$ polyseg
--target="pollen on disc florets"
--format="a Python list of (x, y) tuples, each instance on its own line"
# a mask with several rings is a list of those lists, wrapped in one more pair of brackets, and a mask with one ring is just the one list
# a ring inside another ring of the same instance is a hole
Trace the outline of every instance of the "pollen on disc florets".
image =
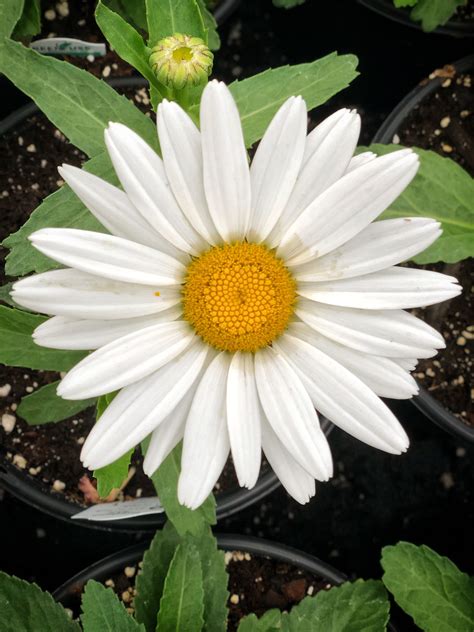
[(159, 81), (170, 88), (181, 89), (189, 85), (198, 85), (206, 83), (213, 67), (213, 54), (203, 40), (199, 38), (177, 33), (159, 41), (153, 48), (149, 60), (152, 69)]
[(183, 292), (184, 317), (207, 343), (220, 350), (232, 352), (241, 351), (254, 352), (267, 345), (284, 332), (293, 313), (296, 296), (296, 284), (283, 262), (263, 245), (239, 242), (219, 247), (214, 247), (189, 264)]

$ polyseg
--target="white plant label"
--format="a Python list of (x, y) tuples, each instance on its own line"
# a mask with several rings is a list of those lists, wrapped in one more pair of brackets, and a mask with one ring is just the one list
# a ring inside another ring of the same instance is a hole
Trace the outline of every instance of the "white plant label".
[(104, 56), (106, 53), (106, 45), (103, 43), (93, 43), (71, 38), (59, 37), (55, 38), (48, 38), (34, 41), (29, 44), (31, 48), (45, 55), (65, 55), (83, 57), (91, 55), (95, 57)]
[(87, 509), (79, 512), (72, 516), (72, 519), (99, 521), (106, 521), (119, 520), (133, 517), (158, 513), (163, 513), (164, 510), (156, 496), (149, 498), (143, 498), (127, 501), (120, 501), (108, 503), (101, 503), (94, 505)]

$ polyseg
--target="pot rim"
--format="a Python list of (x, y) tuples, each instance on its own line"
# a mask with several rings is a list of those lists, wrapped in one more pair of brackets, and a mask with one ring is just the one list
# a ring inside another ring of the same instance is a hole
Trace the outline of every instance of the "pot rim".
[[(234, 534), (215, 534), (219, 548), (225, 551), (237, 550), (291, 564), (328, 581), (334, 585), (340, 585), (349, 579), (346, 575), (331, 565), (310, 554), (284, 544), (257, 537)], [(142, 542), (112, 554), (92, 564), (72, 577), (57, 588), (52, 594), (54, 599), (59, 602), (66, 601), (71, 594), (79, 592), (90, 578), (102, 581), (118, 570), (130, 564), (135, 564), (140, 561), (149, 546), (150, 542)], [(389, 632), (398, 632), (393, 623), (389, 622), (388, 627)]]
[[(445, 79), (436, 77), (424, 85), (419, 85), (406, 95), (387, 117), (373, 138), (372, 143), (379, 143), (390, 144), (395, 134), (416, 105), (439, 88)], [(409, 401), (434, 423), (446, 431), (457, 437), (474, 443), (474, 429), (461, 421), (441, 404), (424, 388), (420, 387), (419, 394)], [(464, 72), (474, 68), (474, 53), (452, 64), (458, 72)]]
[[(409, 11), (394, 6), (391, 0), (358, 0), (359, 4), (377, 13), (398, 23), (415, 29), (423, 32), (420, 23), (412, 20), (409, 15)], [(450, 19), (445, 25), (439, 26), (431, 32), (425, 34), (428, 35), (435, 34), (446, 35), (459, 38), (466, 37), (474, 37), (474, 21), (469, 21), (463, 22)]]
[[(316, 575), (320, 576), (337, 585), (347, 580), (346, 575), (315, 557), (289, 546), (264, 539), (251, 536), (228, 534), (216, 534), (218, 547), (226, 551), (238, 550), (250, 553), (254, 555), (262, 555), (280, 561), (290, 563)], [(63, 601), (70, 593), (71, 589), (75, 591), (81, 588), (90, 579), (97, 579), (101, 581), (124, 566), (140, 561), (150, 544), (150, 540), (133, 545), (110, 555), (92, 564), (73, 576), (56, 589), (52, 594), (56, 601)]]

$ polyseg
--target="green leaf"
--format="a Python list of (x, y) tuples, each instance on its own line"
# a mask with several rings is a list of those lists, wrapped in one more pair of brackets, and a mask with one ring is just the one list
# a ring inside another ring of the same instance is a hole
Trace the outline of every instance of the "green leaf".
[(114, 462), (106, 466), (96, 470), (95, 469), (93, 475), (97, 482), (97, 490), (100, 498), (107, 498), (107, 497), (113, 489), (119, 489), (126, 478), (128, 474), (133, 449), (131, 449)]
[(203, 625), (203, 577), (199, 553), (196, 547), (190, 543), (183, 543), (178, 546), (172, 560), (166, 577), (157, 620), (157, 632), (177, 632), (181, 631), (192, 632), (201, 632)]
[(216, 51), (220, 49), (221, 44), (219, 35), (217, 29), (217, 23), (213, 15), (207, 7), (205, 0), (197, 0), (207, 34), (207, 38), (208, 46), (212, 51)]
[(427, 546), (417, 546), (401, 541), (398, 545), (385, 547), (382, 551), (381, 564), (385, 572), (382, 579), (385, 585), (402, 609), (413, 617), (416, 624), (426, 632), (472, 632), (474, 628), (474, 579), (463, 573), (447, 558), (439, 555)]
[(189, 533), (195, 535), (199, 535), (207, 525), (216, 523), (215, 506), (215, 500), (212, 493), (197, 510), (192, 510), (180, 504), (177, 497), (177, 492), (178, 480), (180, 472), (181, 450), (181, 443), (172, 451), (152, 477), (151, 477), (161, 503), (165, 510), (167, 517), (173, 524), (179, 534), (182, 535)]
[(12, 37), (16, 39), (25, 38), (30, 38), (40, 32), (41, 28), (41, 9), (39, 0), (25, 0), (23, 12), (20, 19), (16, 25)]
[(137, 620), (145, 625), (147, 632), (155, 632), (158, 610), (168, 569), (176, 548), (182, 540), (171, 523), (167, 522), (162, 530), (156, 533), (148, 549), (144, 554), (141, 572), (137, 575), (136, 584), (137, 592), (134, 603)]
[(89, 580), (86, 585), (82, 597), (82, 602), (81, 606), (82, 610), (81, 620), (84, 632), (145, 632), (145, 628), (128, 614), (124, 606), (112, 589), (107, 588), (100, 583), (93, 580)]
[(421, 22), (423, 30), (427, 32), (434, 30), (437, 26), (444, 25), (453, 15), (458, 7), (466, 4), (466, 0), (418, 0), (411, 13), (411, 19)]
[[(229, 87), (236, 101), (240, 113), (246, 144), (249, 147), (262, 137), (272, 118), (284, 101), (294, 95), (302, 95), (305, 100), (309, 110), (324, 103), (331, 97), (348, 86), (353, 79), (358, 75), (356, 68), (358, 61), (355, 56), (332, 54), (310, 63), (293, 66), (285, 66), (274, 69), (270, 69), (247, 79), (233, 82)], [(190, 112), (196, 117), (198, 109), (196, 105)]]
[(134, 26), (145, 32), (147, 29), (146, 13), (145, 4), (145, 0), (106, 0), (106, 6), (123, 17), (127, 22), (135, 24)]
[(273, 0), (273, 3), (275, 7), (289, 9), (303, 4), (306, 0)]
[[(11, 249), (7, 257), (5, 269), (7, 274), (13, 276), (22, 276), (31, 272), (43, 272), (61, 266), (35, 249), (28, 239), (29, 235), (43, 227), (72, 227), (85, 230), (104, 232), (104, 228), (95, 218), (68, 186), (64, 185), (61, 189), (47, 197), (18, 231), (4, 240), (3, 245)], [(88, 171), (114, 184), (118, 183), (108, 155), (104, 152), (86, 163), (83, 168)]]
[(278, 610), (268, 610), (263, 616), (259, 618), (254, 614), (249, 615), (243, 618), (239, 623), (238, 632), (280, 632), (282, 623), (282, 613)]
[(400, 8), (409, 6), (412, 7), (416, 5), (418, 1), (419, 0), (393, 0), (394, 2), (395, 7)]
[(178, 33), (199, 37), (207, 42), (206, 31), (203, 19), (196, 0), (146, 0), (146, 10), (148, 26), (149, 45), (153, 46), (160, 40), (168, 36)]
[(118, 14), (112, 11), (101, 2), (99, 2), (96, 9), (95, 15), (97, 23), (106, 38), (112, 47), (121, 58), (130, 64), (136, 69), (153, 85), (159, 89), (159, 85), (153, 72), (148, 62), (150, 51), (145, 44), (140, 34), (131, 26)]
[(9, 282), (0, 287), (0, 301), (9, 305), (16, 308), (18, 307), (17, 305), (13, 300), (10, 295), (11, 290), (13, 286), (13, 282)]
[(327, 591), (321, 591), (314, 597), (306, 597), (283, 618), (282, 632), (312, 632), (317, 629), (326, 632), (385, 632), (389, 618), (389, 603), (385, 589), (380, 581), (370, 580), (366, 581), (358, 580), (352, 583), (348, 582)]
[[(413, 260), (421, 264), (443, 261), (450, 263), (456, 262), (474, 255), (474, 206), (472, 202), (474, 198), (474, 179), (454, 161), (430, 151), (414, 148), (420, 159), (420, 168), (415, 178), (407, 188), (381, 216), (381, 219), (412, 216), (430, 217), (441, 222), (443, 233), (435, 243)], [(380, 155), (401, 149), (398, 145), (377, 145), (371, 145), (370, 150)]]
[(104, 130), (110, 121), (121, 122), (134, 130), (157, 150), (158, 144), (155, 124), (125, 97), (120, 95), (106, 83), (91, 74), (64, 61), (41, 55), (17, 42), (7, 41), (0, 48), (0, 69), (19, 89), (32, 98), (53, 124), (57, 126), (73, 144), (90, 156), (104, 152)]
[(73, 416), (95, 404), (95, 399), (81, 400), (72, 401), (63, 399), (56, 394), (56, 390), (59, 382), (53, 382), (22, 398), (16, 413), (31, 425), (41, 425), (47, 423), (60, 421)]
[(227, 617), (228, 613), (226, 604), (229, 594), (227, 589), (228, 579), (224, 558), (224, 553), (217, 548), (217, 541), (212, 532), (211, 528), (207, 527), (202, 535), (197, 537), (191, 536), (187, 536), (187, 540), (194, 543), (199, 553), (201, 562), (203, 578), (204, 598), (204, 623), (203, 632), (226, 632), (227, 628)]
[(9, 308), (5, 306), (0, 306), (0, 363), (12, 366), (26, 367), (32, 369), (40, 369), (58, 371), (67, 371), (84, 357), (86, 353), (78, 351), (64, 351), (45, 348), (35, 344), (32, 337), (33, 330), (48, 319), (36, 314)]
[(0, 0), (0, 42), (2, 42), (5, 37), (10, 37), (23, 12), (24, 4), (24, 0)]
[(33, 632), (41, 630), (41, 632), (81, 632), (78, 624), (72, 620), (62, 606), (54, 601), (53, 597), (48, 593), (41, 590), (36, 584), (27, 582), (0, 571), (0, 619), (2, 632)]

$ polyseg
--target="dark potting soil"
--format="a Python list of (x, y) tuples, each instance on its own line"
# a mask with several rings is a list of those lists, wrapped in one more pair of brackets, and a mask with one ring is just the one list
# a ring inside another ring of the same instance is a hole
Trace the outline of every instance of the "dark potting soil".
[[(433, 396), (465, 423), (474, 425), (473, 393), (471, 380), (474, 349), (474, 294), (474, 267), (472, 258), (457, 264), (444, 265), (440, 264), (422, 266), (427, 269), (443, 272), (457, 277), (463, 288), (462, 294), (450, 301), (421, 310), (423, 319), (442, 332), (446, 342), (446, 349), (441, 351), (435, 358), (420, 361), (415, 376)], [(442, 81), (441, 87), (422, 101), (405, 120), (401, 129), (397, 131), (395, 141), (407, 146), (417, 146), (434, 151), (457, 162), (474, 177), (474, 96), (473, 73), (457, 74), (451, 65), (434, 72), (427, 81), (439, 76)]]
[[(225, 562), (229, 578), (228, 586), (229, 596), (227, 604), (229, 611), (227, 632), (235, 632), (241, 619), (247, 615), (253, 613), (260, 617), (268, 610), (276, 608), (283, 611), (288, 611), (306, 596), (313, 596), (322, 590), (331, 589), (331, 584), (321, 578), (290, 564), (240, 551), (230, 551), (225, 553)], [(136, 594), (135, 585), (136, 578), (140, 571), (141, 562), (126, 567), (104, 580), (102, 584), (113, 589), (130, 614), (134, 612), (133, 602)], [(72, 603), (68, 603), (75, 614), (79, 612), (80, 592)]]
[[(22, 397), (42, 386), (60, 378), (56, 373), (0, 366), (0, 414), (2, 421), (0, 428), (0, 445), (14, 465), (51, 487), (54, 492), (63, 494), (71, 501), (84, 504), (86, 499), (85, 494), (95, 493), (86, 480), (79, 486), (82, 477), (91, 475), (80, 464), (79, 456), (82, 445), (95, 420), (94, 410), (90, 409), (71, 418), (54, 424), (31, 426), (15, 414)], [(63, 184), (56, 167), (64, 162), (78, 166), (85, 160), (85, 155), (69, 144), (63, 135), (41, 114), (30, 117), (12, 132), (0, 139), (0, 240), (19, 229), (43, 199)], [(142, 456), (137, 452), (132, 463), (135, 473), (120, 497), (129, 498), (154, 495), (153, 486), (141, 468)], [(233, 466), (229, 461), (216, 486), (216, 493), (236, 489), (238, 485)], [(143, 109), (148, 109), (149, 102), (145, 89), (126, 89), (124, 93)], [(0, 284), (13, 280), (5, 277), (2, 264)], [(2, 261), (6, 255), (6, 249), (0, 248)]]
[(456, 21), (469, 22), (474, 22), (474, 0), (467, 0), (466, 4), (458, 7), (455, 14), (452, 18)]

